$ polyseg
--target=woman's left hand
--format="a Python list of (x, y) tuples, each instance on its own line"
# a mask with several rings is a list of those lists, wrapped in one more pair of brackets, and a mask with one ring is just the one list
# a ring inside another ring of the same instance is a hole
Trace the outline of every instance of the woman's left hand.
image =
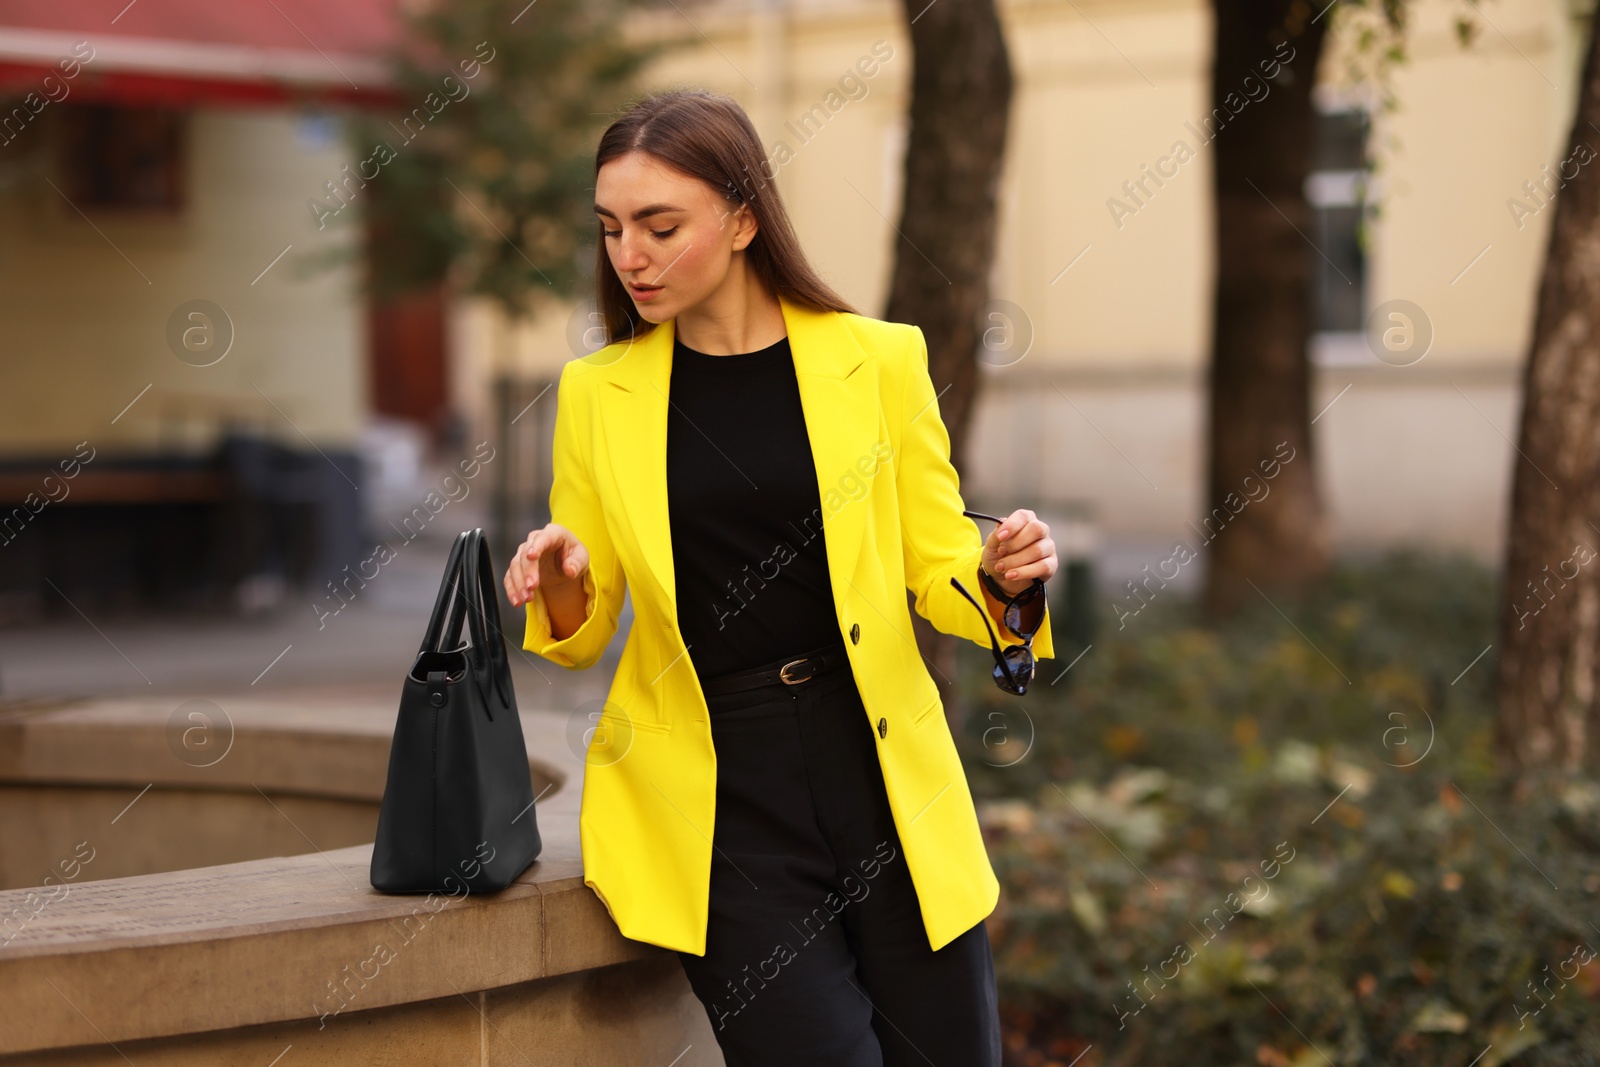
[(1058, 565), (1055, 545), (1050, 538), (1048, 526), (1029, 509), (1018, 509), (1005, 518), (990, 534), (985, 543), (980, 564), (1008, 594), (1020, 593), (1031, 586), (1034, 578), (1047, 581), (1057, 573)]

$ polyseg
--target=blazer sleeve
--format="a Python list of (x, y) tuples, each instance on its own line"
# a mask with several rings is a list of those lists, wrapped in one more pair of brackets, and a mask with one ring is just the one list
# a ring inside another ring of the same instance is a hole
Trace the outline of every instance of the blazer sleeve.
[(590, 564), (582, 579), (586, 598), (586, 619), (575, 632), (563, 639), (554, 638), (542, 587), (526, 605), (527, 623), (523, 647), (563, 667), (576, 670), (588, 668), (598, 661), (617, 629), (626, 586), (625, 577), (607, 527), (582, 444), (587, 437), (589, 410), (580, 403), (574, 368), (580, 361), (566, 363), (559, 380), (552, 457), (553, 478), (549, 501), (551, 521), (570, 529), (589, 552)]
[[(985, 539), (976, 522), (961, 513), (966, 508), (959, 490), (959, 475), (950, 461), (950, 439), (939, 413), (936, 393), (929, 374), (927, 343), (920, 327), (913, 326), (903, 369), (899, 451), (894, 462), (907, 586), (915, 596), (915, 610), (939, 630), (990, 648), (989, 632), (983, 620), (987, 617), (1002, 645), (1021, 643), (1022, 639), (977, 610), (949, 583), (955, 576), (981, 606), (985, 601), (977, 572)], [(1054, 657), (1047, 604), (1032, 646), (1038, 659)]]

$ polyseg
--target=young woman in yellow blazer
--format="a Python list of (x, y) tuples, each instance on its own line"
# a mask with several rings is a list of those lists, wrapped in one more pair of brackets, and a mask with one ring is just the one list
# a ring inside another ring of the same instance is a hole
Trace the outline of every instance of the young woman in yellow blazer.
[(616, 631), (625, 588), (632, 590), (633, 624), (588, 750), (579, 826), (586, 879), (625, 936), (676, 950), (730, 1065), (999, 1065), (994, 974), (985, 925), (999, 892), (937, 687), (917, 650), (906, 598), (937, 628), (994, 650), (997, 681), (1010, 688), (1053, 648), (1042, 583), (1057, 571), (1049, 529), (1028, 509), (1011, 512), (986, 539), (964, 513), (920, 328), (859, 315), (818, 278), (801, 253), (753, 124), (733, 99), (691, 88), (650, 96), (632, 105), (603, 135), (596, 156), (597, 293), (610, 345), (566, 365), (559, 380), (549, 524), (528, 534), (504, 577), (512, 605), (527, 605), (526, 649), (571, 670), (593, 666)]

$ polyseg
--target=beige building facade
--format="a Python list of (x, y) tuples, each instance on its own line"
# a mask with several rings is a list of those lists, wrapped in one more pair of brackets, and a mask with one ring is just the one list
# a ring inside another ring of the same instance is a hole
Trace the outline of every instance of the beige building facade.
[[(989, 351), (965, 492), (982, 506), (1089, 516), (1105, 553), (1131, 553), (1136, 566), (1166, 552), (1202, 513), (1205, 384), (1212, 278), (1211, 148), (1207, 118), (1210, 8), (1197, 0), (1014, 0), (1000, 4), (1017, 80), (1003, 179)], [(1318, 83), (1328, 111), (1367, 107), (1377, 167), (1369, 195), (1380, 207), (1347, 302), (1361, 322), (1316, 337), (1315, 446), (1337, 545), (1349, 551), (1410, 542), (1458, 548), (1492, 561), (1503, 543), (1520, 381), (1558, 175), (1587, 164), (1595, 149), (1567, 143), (1583, 32), (1580, 16), (1559, 2), (1505, 0), (1475, 9), (1426, 0), (1412, 6), (1408, 62), (1392, 70), (1393, 112), (1375, 110), (1375, 80), (1349, 76), (1354, 20), (1333, 9), (1335, 42)], [(253, 423), (292, 445), (355, 446), (370, 421), (362, 303), (352, 265), (312, 271), (360, 236), (340, 219), (322, 229), (307, 205), (353, 159), (326, 111), (200, 106), (188, 117), (187, 206), (170, 218), (78, 211), (39, 177), (54, 173), (48, 129), (41, 125), (9, 143), (0, 198), (0, 311), (5, 327), (0, 373), (0, 450), (10, 456), (70, 456), (79, 441), (117, 448), (205, 450), (228, 421)], [(890, 274), (913, 57), (900, 6), (887, 3), (714, 4), (661, 9), (626, 28), (641, 37), (688, 35), (696, 41), (650, 71), (646, 85), (705, 84), (742, 100), (762, 133), (807, 251), (826, 278), (868, 314), (881, 314)], [(474, 440), (494, 440), (489, 382), (499, 366), (545, 381), (582, 349), (583, 308), (562, 307), (514, 329), (481, 302), (463, 301), (451, 321), (451, 387)], [(1376, 309), (1398, 299), (1414, 306), (1427, 354), (1403, 366), (1377, 359), (1360, 328)], [(194, 299), (225, 310), (232, 348), (218, 363), (173, 352), (169, 319)], [(1318, 174), (1313, 200), (1353, 204), (1354, 174)], [(1456, 43), (1452, 20), (1464, 12), (1482, 26), (1470, 48)]]
[[(1001, 194), (1001, 231), (992, 284), (996, 351), (990, 355), (964, 492), (994, 507), (1030, 506), (1048, 515), (1089, 514), (1111, 571), (1162, 556), (1202, 513), (1206, 373), (1212, 288), (1211, 139), (1228, 134), (1208, 121), (1210, 7), (1192, 0), (1038, 1), (1000, 4), (1017, 80)], [(1478, 10), (1427, 0), (1412, 5), (1407, 62), (1390, 71), (1394, 110), (1380, 109), (1381, 84), (1351, 45), (1360, 13), (1337, 10), (1317, 94), (1325, 111), (1365, 110), (1375, 168), (1366, 195), (1378, 208), (1344, 317), (1357, 319), (1315, 337), (1314, 443), (1337, 546), (1349, 551), (1422, 543), (1496, 560), (1503, 542), (1520, 382), (1558, 173), (1577, 166), (1569, 131), (1583, 37), (1580, 19), (1562, 4), (1509, 0)], [(714, 4), (663, 13), (638, 33), (698, 34), (701, 43), (660, 64), (649, 85), (700, 84), (732, 94), (746, 106), (769, 148), (804, 244), (823, 275), (868, 314), (881, 313), (890, 275), (912, 57), (900, 6), (884, 3)], [(480, 308), (461, 317), (461, 374), (470, 380), (506, 351), (528, 375), (552, 376), (573, 351), (571, 322), (554, 314), (511, 337)], [(1377, 358), (1363, 331), (1374, 310), (1391, 301), (1409, 301), (1407, 320), (1426, 353)], [(1352, 204), (1355, 174), (1318, 173), (1313, 203)], [(1452, 19), (1465, 12), (1482, 28), (1470, 48), (1457, 43)]]
[(201, 453), (213, 447), (227, 423), (247, 426), (294, 447), (354, 447), (368, 411), (361, 303), (354, 265), (334, 266), (339, 248), (359, 238), (358, 225), (319, 227), (306, 205), (347, 161), (338, 124), (315, 114), (282, 109), (199, 108), (185, 115), (183, 206), (171, 212), (78, 209), (62, 190), (56, 129), (31, 127), (7, 147), (9, 187), (0, 194), (0, 316), (5, 332), (0, 373), (0, 454), (69, 457), (80, 440), (103, 452)]

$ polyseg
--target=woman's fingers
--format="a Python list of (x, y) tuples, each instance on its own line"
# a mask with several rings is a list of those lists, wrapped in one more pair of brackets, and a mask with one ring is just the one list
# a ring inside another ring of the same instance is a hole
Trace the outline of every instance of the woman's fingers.
[(1003, 558), (997, 566), (1005, 580), (1030, 579), (1036, 577), (1048, 581), (1056, 573), (1058, 562), (1053, 542), (1046, 538), (1038, 541), (1025, 550)]
[(503, 580), (503, 584), (510, 603), (514, 606), (520, 605), (524, 582), (522, 560), (526, 541), (513, 554)]
[(564, 555), (562, 565), (563, 573), (572, 579), (579, 579), (589, 566), (589, 558), (587, 550), (577, 538), (569, 533), (567, 545)]
[(548, 551), (546, 542), (550, 540), (545, 530), (535, 530), (528, 537), (528, 543), (522, 551), (523, 593), (527, 597), (533, 597), (533, 590), (539, 588), (539, 557)]
[(504, 578), (505, 587), (511, 603), (515, 606), (528, 602), (540, 584), (541, 566), (549, 567), (551, 579), (558, 582), (562, 576), (572, 579), (580, 578), (589, 565), (588, 551), (571, 531), (557, 524), (552, 523), (532, 532), (518, 548)]
[(1050, 539), (1048, 526), (1029, 509), (1019, 509), (1006, 518), (1005, 523), (994, 532), (995, 570), (1006, 580), (1030, 579), (1036, 577), (1047, 580), (1054, 575), (1057, 565), (1054, 542)]
[(994, 532), (999, 541), (1009, 544), (1017, 541), (1018, 535), (1030, 524), (1038, 521), (1035, 513), (1028, 509), (1018, 509), (1005, 518), (1003, 522), (999, 524)]
[(540, 531), (540, 538), (536, 545), (538, 559), (548, 570), (544, 576), (557, 582), (562, 578), (574, 579), (580, 577), (589, 564), (588, 551), (571, 531), (557, 524), (550, 524)]
[(1002, 556), (996, 561), (995, 570), (1008, 579), (1013, 579), (1019, 576), (1011, 572), (1055, 556), (1054, 543), (1047, 537), (1042, 537)]
[(1029, 509), (1018, 509), (1005, 518), (990, 534), (989, 545), (996, 556), (1015, 551), (1048, 534), (1048, 527)]
[(1009, 547), (1018, 548), (1028, 545), (1048, 535), (1048, 526), (1030, 510), (1020, 508), (1007, 520), (1014, 525), (1015, 532), (1006, 540)]
[(987, 545), (996, 557), (1015, 552), (1027, 546), (1048, 533), (1046, 525), (1032, 516), (1032, 512), (1020, 511), (1008, 517), (991, 532)]
[(528, 537), (518, 548), (508, 569), (505, 581), (508, 598), (513, 606), (518, 606), (530, 599), (537, 585), (538, 569), (538, 560), (544, 549), (542, 541), (543, 530), (531, 531)]
[(553, 525), (548, 525), (535, 532), (526, 551), (528, 578), (528, 590), (529, 596), (538, 587), (541, 576), (541, 568), (547, 562), (558, 567), (562, 545), (561, 528)]

